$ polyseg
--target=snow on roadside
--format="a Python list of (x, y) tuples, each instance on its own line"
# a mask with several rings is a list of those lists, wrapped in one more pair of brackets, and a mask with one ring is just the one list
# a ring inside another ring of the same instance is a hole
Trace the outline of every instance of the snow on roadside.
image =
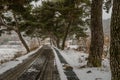
[(40, 47), (33, 51), (32, 51), (26, 55), (22, 56), (23, 57), (16, 58), (17, 60), (22, 61), (25, 59), (26, 59), (31, 55), (37, 52), (42, 46), (40, 46)]
[(18, 55), (22, 54), (21, 55), (26, 53), (26, 51), (22, 46), (18, 45), (10, 45), (12, 46), (8, 45), (0, 45), (0, 64), (8, 61), (16, 57), (18, 53)]
[[(81, 69), (74, 69), (75, 73), (76, 73), (80, 80), (111, 80), (111, 75), (110, 71), (108, 72), (100, 70), (102, 69), (94, 68), (85, 68)], [(86, 72), (91, 71), (91, 73), (88, 73)]]
[(67, 47), (71, 49), (76, 49), (80, 46), (78, 45), (68, 45)]
[(54, 47), (51, 47), (55, 55), (55, 61), (58, 71), (60, 75), (61, 80), (67, 80), (67, 79), (64, 73), (62, 65), (58, 57), (56, 51), (52, 48)]
[(102, 62), (102, 68), (87, 68), (83, 67), (85, 68), (81, 68), (79, 67), (83, 66), (87, 64), (86, 58), (87, 60), (88, 54), (80, 52), (78, 52), (74, 50), (66, 50), (62, 51), (58, 50), (60, 51), (62, 55), (66, 60), (73, 68), (73, 69), (78, 77), (79, 77), (80, 80), (111, 80), (111, 74), (109, 64), (109, 60), (108, 59), (104, 59)]
[(0, 65), (0, 74), (4, 73), (5, 72), (10, 69), (14, 68), (16, 66), (21, 63), (31, 55), (37, 52), (42, 46), (39, 47), (39, 48), (33, 51), (32, 51), (29, 53), (25, 55), (18, 58), (17, 57), (15, 61), (11, 61), (4, 63)]
[(7, 48), (3, 48), (1, 49), (0, 47), (0, 60), (7, 59), (5, 58), (10, 58), (14, 57), (14, 54), (16, 54), (18, 50), (14, 49)]
[(76, 67), (86, 65), (87, 61), (84, 59), (87, 59), (88, 55), (88, 54), (77, 52), (79, 51), (75, 51), (70, 49), (71, 50), (67, 50), (61, 51), (62, 56), (64, 57), (71, 66)]

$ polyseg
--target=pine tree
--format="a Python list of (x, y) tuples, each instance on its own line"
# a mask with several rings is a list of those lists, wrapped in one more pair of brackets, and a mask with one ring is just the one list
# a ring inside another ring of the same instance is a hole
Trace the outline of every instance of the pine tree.
[(110, 63), (112, 75), (112, 79), (110, 80), (120, 80), (120, 1), (118, 0), (113, 0), (113, 6), (112, 13), (111, 24), (110, 28), (111, 30), (110, 34), (111, 32), (111, 36), (110, 49)]
[[(32, 1), (35, 1), (33, 0), (29, 0), (31, 1), (26, 0), (16, 0), (18, 1), (14, 0), (10, 1), (11, 0), (2, 0), (0, 4), (1, 4), (0, 15), (0, 25), (4, 26), (5, 27), (7, 31), (11, 31), (11, 30), (16, 32), (17, 33), (20, 40), (24, 46), (28, 53), (30, 51), (28, 46), (26, 42), (23, 38), (22, 34), (21, 34), (23, 26), (22, 28), (21, 26), (22, 22), (26, 21), (26, 19), (29, 20), (30, 18), (30, 14), (29, 16), (30, 12), (30, 8), (31, 10), (30, 3)], [(8, 13), (9, 11), (11, 14), (11, 16), (5, 16), (4, 13)]]
[[(86, 8), (89, 12), (89, 8), (87, 7), (89, 7), (88, 3), (89, 5), (89, 0), (84, 1), (70, 0), (64, 0), (63, 5), (64, 9), (61, 9), (60, 13), (65, 17), (63, 17), (65, 21), (65, 29), (63, 38), (62, 43), (62, 50), (64, 50), (65, 46), (65, 44), (66, 40), (70, 33), (70, 31), (74, 32), (75, 33), (74, 29), (75, 31), (76, 29), (74, 28), (78, 27), (76, 28), (80, 28), (80, 26), (86, 26), (84, 25), (85, 21), (81, 19), (88, 17), (87, 16), (89, 15), (86, 15), (87, 11), (86, 13)], [(84, 4), (82, 7), (83, 2)], [(81, 7), (78, 6), (82, 5), (81, 6)]]
[(103, 33), (102, 18), (102, 8), (103, 0), (92, 0), (91, 9), (91, 28), (90, 26), (91, 32), (91, 42), (89, 54), (88, 62), (88, 66), (100, 67), (101, 65), (102, 56), (103, 50), (104, 39), (103, 35), (104, 37)]
[[(87, 17), (88, 15), (83, 8), (83, 6), (79, 8), (75, 7), (75, 4), (72, 4), (72, 1), (68, 6), (68, 3), (67, 2), (63, 3), (65, 2), (55, 2), (47, 1), (49, 2), (43, 1), (43, 2), (42, 6), (40, 6), (36, 8), (33, 10), (33, 14), (35, 14), (36, 19), (37, 23), (41, 23), (42, 24), (41, 27), (39, 27), (41, 31), (41, 34), (51, 38), (51, 40), (58, 48), (62, 48), (62, 50), (65, 46), (65, 42), (68, 37), (68, 36), (72, 36), (73, 34), (77, 34), (78, 36), (77, 32), (79, 32), (79, 36), (83, 33), (84, 35), (83, 29), (80, 27), (83, 26), (85, 23), (85, 21), (81, 19), (84, 17)], [(60, 45), (60, 42), (62, 42), (62, 45)], [(72, 24), (71, 22), (72, 20)], [(70, 5), (71, 4), (73, 5)]]

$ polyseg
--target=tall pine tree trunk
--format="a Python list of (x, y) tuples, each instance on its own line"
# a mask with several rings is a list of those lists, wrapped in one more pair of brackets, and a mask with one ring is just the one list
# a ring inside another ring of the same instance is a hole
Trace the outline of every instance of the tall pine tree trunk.
[(113, 0), (113, 9), (111, 21), (111, 35), (110, 50), (110, 61), (112, 76), (112, 80), (120, 80), (120, 1), (118, 0)]
[(27, 52), (30, 52), (30, 50), (27, 44), (23, 38), (20, 32), (18, 31), (15, 32), (17, 33), (20, 40), (25, 48)]
[(101, 59), (103, 51), (104, 37), (103, 33), (102, 18), (102, 6), (103, 0), (92, 0), (91, 9), (91, 41), (89, 55), (88, 62), (88, 66), (99, 67), (101, 66)]
[(58, 37), (56, 41), (57, 48), (61, 49), (60, 48), (60, 39)]
[(71, 26), (71, 22), (69, 22), (67, 27), (65, 31), (65, 32), (62, 43), (62, 48), (61, 46), (62, 50), (64, 50), (65, 46), (65, 44), (69, 31), (69, 30)]

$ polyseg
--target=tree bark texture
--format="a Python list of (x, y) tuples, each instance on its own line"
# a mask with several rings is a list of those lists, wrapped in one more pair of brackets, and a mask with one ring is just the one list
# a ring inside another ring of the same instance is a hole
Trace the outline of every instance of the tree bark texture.
[(62, 49), (63, 51), (65, 47), (65, 43), (69, 32), (69, 30), (71, 26), (71, 22), (69, 22), (67, 27), (65, 31), (65, 32), (62, 43)]
[(104, 37), (103, 33), (102, 18), (102, 8), (103, 0), (92, 0), (91, 9), (91, 41), (89, 55), (88, 62), (88, 66), (99, 67), (101, 66), (102, 55), (103, 51)]
[(60, 39), (58, 37), (56, 41), (57, 48), (61, 49), (60, 46)]
[(27, 52), (30, 52), (30, 50), (27, 44), (23, 38), (20, 32), (18, 31), (15, 32), (17, 33), (20, 40), (25, 48)]
[(120, 1), (118, 0), (113, 0), (113, 6), (112, 13), (111, 24), (110, 29), (111, 27), (111, 33), (110, 31), (111, 35), (110, 50), (110, 61), (112, 76), (112, 80), (120, 80)]

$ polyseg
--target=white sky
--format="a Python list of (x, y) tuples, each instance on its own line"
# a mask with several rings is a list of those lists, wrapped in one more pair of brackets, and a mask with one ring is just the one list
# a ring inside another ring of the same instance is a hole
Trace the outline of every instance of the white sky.
[(106, 19), (111, 18), (112, 8), (111, 8), (109, 13), (106, 13), (104, 9), (103, 11), (103, 19)]

